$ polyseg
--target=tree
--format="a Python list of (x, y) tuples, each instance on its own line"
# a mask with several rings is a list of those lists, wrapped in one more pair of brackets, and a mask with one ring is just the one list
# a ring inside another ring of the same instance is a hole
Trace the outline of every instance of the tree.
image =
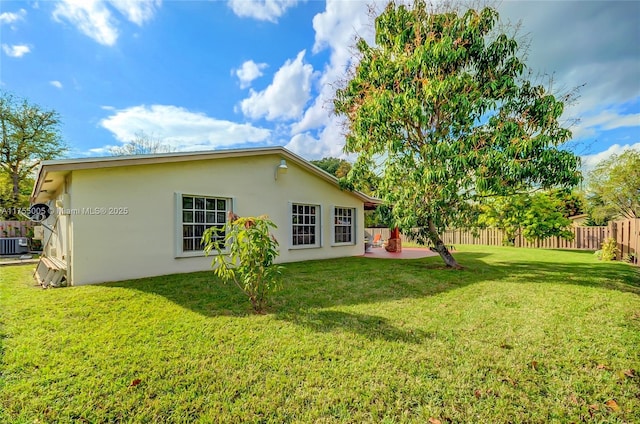
[(328, 173), (338, 178), (343, 178), (348, 174), (351, 169), (351, 165), (347, 160), (331, 157), (326, 157), (319, 160), (315, 160), (309, 161), (313, 164), (322, 169)]
[(239, 217), (229, 212), (229, 218), (223, 228), (211, 227), (204, 232), (202, 240), (206, 255), (215, 250), (217, 254), (213, 260), (214, 273), (225, 282), (233, 282), (249, 299), (256, 313), (264, 313), (269, 295), (278, 288), (281, 276), (282, 267), (273, 264), (278, 255), (278, 243), (270, 232), (270, 228), (276, 228), (275, 224), (265, 215), (257, 217)]
[(22, 195), (34, 169), (38, 166), (39, 161), (53, 159), (61, 156), (68, 150), (61, 138), (59, 132), (60, 117), (56, 111), (44, 109), (37, 105), (30, 103), (25, 99), (19, 99), (8, 93), (1, 93), (0, 100), (0, 172), (9, 179), (10, 193), (2, 198), (3, 208), (10, 212), (6, 214), (6, 219), (21, 219), (16, 209), (28, 206), (28, 200)]
[(449, 267), (460, 268), (440, 238), (440, 234), (447, 226), (466, 226), (475, 220), (478, 200), (484, 197), (528, 191), (532, 187), (574, 186), (580, 181), (579, 158), (560, 147), (572, 134), (557, 121), (563, 110), (563, 102), (527, 78), (516, 39), (494, 29), (499, 19), (498, 13), (489, 7), (478, 11), (430, 13), (424, 0), (418, 0), (409, 7), (391, 2), (375, 21), (375, 45), (369, 45), (363, 38), (356, 42), (359, 60), (344, 87), (336, 91), (334, 106), (336, 113), (345, 117), (347, 129), (345, 151), (358, 154), (352, 173), (359, 173), (376, 159), (381, 162), (381, 179), (377, 193), (392, 209), (395, 224), (404, 232), (415, 226), (421, 229), (415, 236), (418, 242), (430, 242)]
[(161, 140), (153, 138), (143, 131), (139, 131), (135, 135), (134, 139), (121, 146), (116, 146), (109, 149), (110, 154), (114, 156), (137, 155), (144, 155), (162, 153), (169, 153), (174, 151), (170, 145), (161, 143)]
[(19, 193), (17, 199), (13, 195), (13, 184), (11, 176), (7, 173), (0, 172), (0, 220), (20, 220), (25, 219), (24, 215), (27, 213), (27, 209), (30, 202), (30, 197), (35, 180), (30, 176), (25, 177), (19, 181)]
[(588, 202), (590, 206), (590, 214), (595, 221), (604, 222), (616, 217), (632, 218), (640, 218), (640, 150), (630, 149), (619, 155), (615, 154), (597, 164), (595, 168), (588, 174)]
[(482, 212), (479, 217), (479, 225), (501, 229), (504, 233), (503, 246), (514, 246), (517, 235), (521, 235), (529, 241), (540, 240), (554, 236), (558, 236), (570, 240), (574, 237), (574, 233), (566, 228), (572, 223), (567, 216), (566, 204), (557, 192), (540, 192), (532, 194), (525, 193), (492, 198), (481, 206)]

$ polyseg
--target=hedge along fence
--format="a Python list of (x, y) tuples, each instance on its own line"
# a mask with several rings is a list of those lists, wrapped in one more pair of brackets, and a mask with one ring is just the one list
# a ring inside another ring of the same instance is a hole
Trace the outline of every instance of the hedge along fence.
[[(633, 263), (638, 264), (638, 256), (640, 256), (640, 219), (630, 219), (610, 222), (608, 226), (592, 227), (569, 227), (574, 234), (574, 240), (566, 240), (559, 237), (552, 237), (542, 240), (528, 241), (521, 235), (516, 236), (515, 247), (532, 248), (563, 249), (598, 250), (607, 238), (615, 238), (618, 248), (616, 259), (620, 260), (634, 257)], [(504, 234), (502, 230), (490, 228), (475, 231), (465, 229), (447, 230), (441, 235), (443, 242), (447, 245), (465, 244), (476, 245), (501, 246)], [(382, 239), (388, 239), (391, 231), (385, 228), (368, 228), (365, 230), (373, 236), (378, 233), (382, 235)], [(400, 235), (404, 244), (410, 240), (405, 234)]]
[(21, 237), (31, 237), (33, 234), (32, 228), (38, 224), (34, 222), (30, 221), (0, 221), (0, 238)]

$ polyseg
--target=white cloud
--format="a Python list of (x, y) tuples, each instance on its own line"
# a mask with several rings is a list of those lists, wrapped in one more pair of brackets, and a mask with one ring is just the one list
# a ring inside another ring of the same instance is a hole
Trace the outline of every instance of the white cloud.
[(320, 133), (317, 138), (313, 137), (309, 132), (300, 133), (294, 135), (285, 147), (290, 150), (308, 159), (320, 159), (324, 157), (332, 157), (345, 158), (349, 157), (343, 152), (344, 138), (341, 117), (332, 116)]
[(300, 117), (304, 107), (310, 97), (311, 83), (313, 72), (312, 65), (303, 63), (305, 49), (297, 55), (295, 60), (288, 60), (275, 74), (272, 82), (265, 90), (258, 92), (251, 90), (250, 97), (241, 102), (242, 112), (247, 116), (254, 119), (264, 117), (268, 120), (285, 119), (294, 119)]
[[(325, 68), (320, 79), (320, 92), (313, 105), (306, 110), (303, 118), (292, 126), (292, 133), (294, 134), (318, 128), (335, 123), (332, 116), (333, 112), (332, 100), (335, 94), (336, 85), (340, 86), (350, 66), (354, 65), (353, 47), (357, 37), (362, 37), (372, 44), (374, 35), (368, 3), (358, 1), (350, 2), (335, 0), (328, 0), (325, 11), (316, 15), (313, 20), (313, 26), (316, 33), (313, 51), (316, 53), (326, 48), (331, 50), (330, 61)], [(340, 145), (344, 145), (344, 137), (340, 135), (332, 142)]]
[(6, 12), (0, 13), (0, 24), (9, 24), (14, 23), (20, 20), (23, 20), (27, 13), (25, 9), (21, 9), (16, 13), (10, 12)]
[(56, 80), (52, 80), (51, 82), (50, 80), (50, 84), (55, 87), (62, 90), (63, 86), (61, 82)]
[(242, 17), (248, 17), (264, 21), (277, 22), (277, 19), (284, 14), (286, 10), (294, 6), (298, 3), (298, 0), (229, 0), (228, 5), (237, 16)]
[(219, 120), (197, 112), (192, 112), (184, 108), (170, 105), (154, 105), (148, 106), (142, 105), (119, 110), (107, 118), (101, 121), (100, 125), (113, 133), (114, 137), (121, 142), (127, 142), (135, 138), (136, 133), (142, 131), (148, 134), (152, 134), (176, 150), (183, 151), (209, 150), (221, 147), (250, 143), (264, 142), (270, 137), (270, 130), (253, 126), (249, 124), (241, 124), (224, 120)]
[(635, 126), (640, 127), (640, 113), (632, 114), (620, 114), (611, 110), (606, 110), (593, 117), (585, 119), (585, 124), (590, 127), (597, 126), (607, 130), (624, 127), (631, 127)]
[(581, 157), (582, 161), (582, 167), (585, 172), (587, 172), (592, 169), (600, 162), (611, 157), (614, 154), (618, 155), (622, 153), (627, 150), (636, 150), (640, 151), (640, 142), (633, 144), (627, 144), (623, 145), (615, 144), (611, 146), (606, 150), (598, 153), (589, 155), (585, 155)]
[[(640, 92), (640, 80), (637, 75), (640, 64), (640, 44), (636, 42), (638, 28), (640, 24), (640, 3), (632, 1), (595, 1), (581, 2), (578, 8), (574, 2), (556, 1), (503, 1), (498, 6), (502, 18), (514, 22), (522, 19), (521, 34), (530, 34), (530, 46), (527, 53), (527, 63), (534, 72), (545, 72), (554, 76), (554, 86), (567, 90), (585, 84), (579, 91), (580, 97), (576, 103), (565, 108), (564, 117), (590, 119), (585, 117), (612, 105), (636, 101)], [(584, 125), (580, 125), (577, 134), (584, 130)], [(598, 32), (597, 28), (607, 28)]]
[(12, 57), (19, 58), (23, 56), (31, 51), (29, 45), (12, 45), (2, 44), (2, 49), (6, 55)]
[(238, 78), (240, 82), (240, 87), (244, 89), (250, 86), (252, 81), (258, 78), (263, 75), (262, 69), (265, 69), (268, 65), (265, 63), (256, 63), (252, 60), (248, 60), (250, 61), (245, 61), (239, 69), (235, 70), (235, 74)]
[(83, 33), (101, 44), (112, 47), (117, 41), (119, 34), (117, 27), (119, 23), (118, 19), (114, 17), (111, 10), (108, 6), (109, 4), (128, 20), (140, 26), (152, 18), (157, 8), (160, 4), (160, 0), (116, 0), (109, 2), (98, 0), (64, 0), (57, 3), (53, 13), (54, 19), (61, 23), (64, 19), (75, 26)]
[(583, 139), (597, 136), (598, 132), (627, 127), (637, 127), (640, 131), (640, 113), (625, 114), (621, 113), (614, 109), (606, 109), (596, 114), (583, 118), (572, 130), (574, 139)]
[(108, 46), (113, 46), (116, 42), (118, 37), (117, 22), (113, 17), (111, 13), (104, 3), (99, 1), (69, 0), (65, 0), (56, 4), (53, 14), (54, 19), (60, 22), (64, 19), (75, 26), (83, 33), (101, 44)]
[(110, 4), (129, 20), (139, 26), (141, 26), (146, 22), (151, 20), (155, 14), (157, 8), (161, 7), (161, 0), (111, 0)]

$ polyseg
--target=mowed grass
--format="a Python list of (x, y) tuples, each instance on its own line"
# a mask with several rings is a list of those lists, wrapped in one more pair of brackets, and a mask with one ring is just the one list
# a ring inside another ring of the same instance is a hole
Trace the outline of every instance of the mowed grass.
[(640, 422), (640, 272), (627, 264), (597, 262), (590, 252), (580, 252), (460, 246), (456, 258), (467, 267), (462, 271), (444, 270), (438, 257), (404, 261), (355, 258), (286, 264), (285, 282), (266, 315), (253, 315), (247, 302), (234, 286), (218, 283), (211, 272), (169, 276), (91, 286), (44, 290), (34, 287), (31, 266), (0, 268), (0, 422), (22, 423), (77, 422), (105, 423), (206, 422), (337, 423), (469, 422), (484, 423), (519, 422)]

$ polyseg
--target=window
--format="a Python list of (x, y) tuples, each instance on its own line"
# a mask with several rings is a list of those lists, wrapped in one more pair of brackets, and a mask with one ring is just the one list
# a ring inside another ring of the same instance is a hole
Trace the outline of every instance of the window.
[(334, 207), (334, 244), (355, 244), (354, 234), (355, 208)]
[(230, 199), (226, 198), (218, 198), (186, 195), (182, 195), (181, 201), (182, 219), (182, 252), (197, 252), (203, 250), (201, 239), (204, 232), (207, 228), (214, 227), (218, 229), (216, 240), (223, 240), (225, 236), (224, 228), (230, 204)]
[(292, 246), (301, 246), (316, 247), (320, 246), (320, 238), (319, 223), (320, 219), (319, 215), (321, 206), (317, 205), (292, 204)]

